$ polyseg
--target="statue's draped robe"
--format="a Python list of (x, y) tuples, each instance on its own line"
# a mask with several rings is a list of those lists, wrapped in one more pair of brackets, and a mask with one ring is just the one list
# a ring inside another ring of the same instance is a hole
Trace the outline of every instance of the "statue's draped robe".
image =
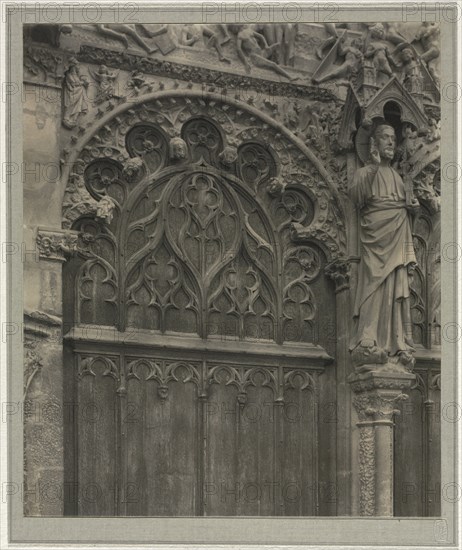
[(65, 76), (63, 90), (64, 88), (64, 114), (63, 121), (70, 126), (74, 126), (77, 122), (78, 117), (80, 113), (86, 112), (87, 108), (87, 105), (85, 97), (86, 93), (81, 78), (79, 74), (68, 71)]
[(401, 177), (394, 169), (388, 166), (368, 165), (355, 173), (349, 193), (351, 198), (360, 210), (360, 237), (361, 247), (357, 289), (353, 316), (357, 319), (357, 330), (350, 347), (353, 349), (364, 340), (372, 341), (390, 355), (394, 355), (398, 352), (408, 350), (412, 347), (412, 330), (410, 314), (410, 280), (407, 266), (416, 261), (408, 212), (405, 207), (405, 187)]

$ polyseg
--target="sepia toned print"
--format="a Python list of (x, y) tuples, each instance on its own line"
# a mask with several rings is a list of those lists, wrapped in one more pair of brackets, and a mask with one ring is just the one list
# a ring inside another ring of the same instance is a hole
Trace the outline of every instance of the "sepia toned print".
[(439, 22), (391, 23), (228, 23), (24, 25), (24, 82), (31, 91), (24, 103), (24, 162), (47, 167), (38, 177), (30, 171), (24, 178), (24, 224), (30, 250), (24, 266), (25, 343), (24, 400), (24, 512), (26, 516), (299, 516), (440, 517), (441, 511), (440, 395), (441, 391), (440, 48)]

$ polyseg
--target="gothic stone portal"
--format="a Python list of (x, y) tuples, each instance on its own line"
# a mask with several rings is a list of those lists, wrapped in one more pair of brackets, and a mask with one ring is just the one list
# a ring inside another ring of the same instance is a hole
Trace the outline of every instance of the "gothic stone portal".
[[(40, 262), (25, 261), (25, 353), (24, 396), (32, 411), (50, 402), (55, 409), (66, 403), (78, 404), (73, 415), (25, 419), (25, 482), (29, 493), (49, 481), (77, 489), (60, 501), (25, 499), (25, 515), (365, 515), (438, 516), (439, 468), (440, 323), (439, 234), (439, 28), (437, 24), (298, 24), (269, 25), (42, 25), (25, 27), (24, 80), (42, 99), (56, 93), (56, 101), (33, 101), (28, 93), (24, 111), (24, 162), (60, 165), (60, 172), (53, 181), (26, 178), (24, 196), (27, 248), (38, 247)], [(407, 197), (419, 203), (406, 218), (407, 237), (416, 265), (406, 287), (406, 328), (412, 359), (406, 364), (357, 361), (354, 351), (354, 304), (364, 288), (364, 256), (359, 228), (364, 212), (353, 200), (355, 177), (371, 167), (370, 134), (382, 122), (392, 126), (397, 140), (389, 172), (400, 176)]]

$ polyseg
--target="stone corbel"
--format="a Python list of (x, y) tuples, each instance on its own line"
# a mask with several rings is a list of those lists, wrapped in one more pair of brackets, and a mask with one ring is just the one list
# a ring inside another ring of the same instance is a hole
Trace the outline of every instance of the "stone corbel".
[(55, 230), (40, 228), (38, 230), (36, 241), (40, 259), (45, 260), (63, 262), (70, 258), (80, 254), (84, 256), (87, 251), (84, 245), (91, 241), (91, 236), (72, 230)]
[(408, 398), (405, 392), (409, 390), (416, 377), (398, 366), (389, 369), (371, 370), (366, 373), (357, 373), (350, 375), (349, 380), (354, 394), (353, 403), (358, 416), (359, 440), (359, 447), (356, 451), (359, 464), (359, 508), (361, 516), (381, 516), (388, 517), (393, 516), (393, 485), (394, 481), (393, 468), (394, 452), (393, 448), (394, 440), (394, 416), (400, 413), (397, 406), (399, 402)]
[(350, 265), (348, 260), (342, 259), (336, 259), (330, 263), (325, 266), (325, 272), (326, 276), (333, 280), (335, 284), (335, 292), (337, 293), (350, 288)]

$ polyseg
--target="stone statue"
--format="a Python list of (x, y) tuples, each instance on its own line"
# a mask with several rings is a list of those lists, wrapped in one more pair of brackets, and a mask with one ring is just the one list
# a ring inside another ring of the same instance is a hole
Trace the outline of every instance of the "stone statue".
[(86, 113), (88, 109), (86, 98), (86, 89), (89, 84), (86, 78), (80, 74), (79, 62), (74, 57), (69, 60), (69, 66), (65, 73), (63, 82), (64, 104), (64, 110), (62, 124), (69, 129), (73, 129), (77, 124), (78, 119), (80, 115)]
[(386, 37), (384, 26), (379, 22), (370, 28), (370, 39), (364, 56), (367, 58), (372, 58), (377, 73), (381, 72), (390, 77), (394, 74), (393, 73), (389, 63), (389, 57), (388, 46), (384, 41)]
[(345, 46), (346, 34), (345, 32), (339, 40), (338, 49), (338, 55), (345, 58), (344, 62), (340, 66), (336, 66), (330, 71), (323, 76), (312, 79), (313, 83), (317, 84), (336, 78), (344, 78), (349, 79), (356, 76), (363, 62), (364, 57), (362, 52), (363, 48), (363, 42), (361, 38), (354, 38), (350, 46)]
[(209, 45), (213, 46), (217, 53), (220, 61), (228, 63), (232, 62), (224, 56), (218, 34), (214, 32), (211, 28), (203, 24), (186, 24), (182, 26), (180, 39), (180, 43), (188, 46), (192, 46), (200, 40), (205, 38), (207, 41), (207, 46)]
[(250, 73), (252, 68), (251, 62), (258, 67), (269, 69), (278, 74), (283, 76), (291, 81), (298, 80), (299, 77), (292, 76), (275, 62), (269, 59), (274, 51), (280, 47), (278, 43), (269, 46), (264, 36), (246, 25), (240, 24), (229, 24), (228, 28), (237, 38), (237, 42), (236, 46), (238, 56), (244, 65), (247, 72)]
[(395, 130), (387, 124), (381, 124), (375, 129), (371, 143), (372, 162), (356, 172), (348, 195), (359, 209), (361, 222), (360, 233), (361, 251), (356, 298), (354, 308), (354, 317), (357, 321), (357, 329), (350, 346), (353, 360), (357, 365), (393, 362), (408, 365), (413, 363), (413, 345), (410, 306), (410, 282), (416, 263), (409, 213), (420, 205), (415, 198), (407, 205), (406, 187), (401, 177), (391, 166), (396, 146)]

